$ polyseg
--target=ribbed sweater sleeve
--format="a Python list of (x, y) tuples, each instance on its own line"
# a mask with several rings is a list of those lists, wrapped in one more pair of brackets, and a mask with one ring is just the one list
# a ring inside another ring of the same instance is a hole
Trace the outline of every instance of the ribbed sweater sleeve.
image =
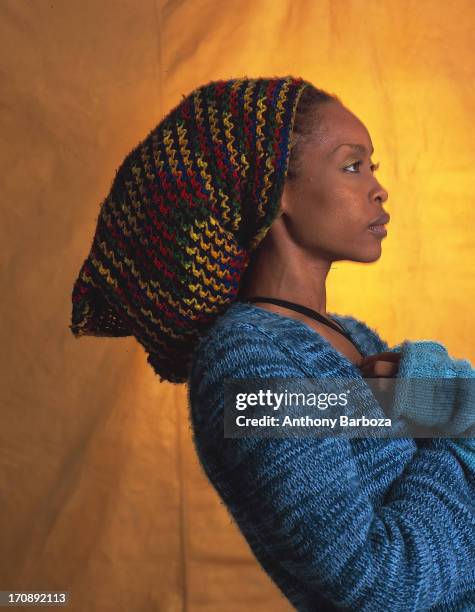
[[(225, 438), (223, 431), (224, 396), (222, 383), (227, 378), (250, 378), (320, 376), (349, 376), (347, 362), (336, 353), (323, 350), (312, 356), (312, 372), (307, 371), (302, 361), (273, 339), (264, 328), (240, 322), (232, 327), (220, 327), (202, 343), (193, 366), (189, 388), (194, 442), (204, 471), (228, 508), (257, 558), (296, 608), (303, 611), (320, 610), (322, 601), (330, 602), (337, 609), (348, 610), (405, 612), (430, 609), (455, 610), (454, 606), (435, 608), (438, 604), (460, 598), (475, 588), (475, 443), (473, 439), (445, 440), (438, 446), (419, 447), (408, 461), (400, 457), (401, 469), (397, 469), (398, 453), (393, 452), (392, 479), (381, 502), (375, 502), (362, 483), (364, 468), (366, 480), (379, 480), (380, 466), (367, 457), (365, 466), (357, 466), (351, 440), (339, 438)], [(388, 456), (401, 442), (396, 439), (385, 440)], [(365, 402), (376, 403), (374, 395), (362, 394)]]
[(412, 342), (407, 340), (388, 350), (402, 353), (397, 378), (392, 414), (393, 418), (403, 417), (416, 425), (437, 428), (447, 436), (475, 435), (475, 370), (468, 360), (452, 358), (445, 347), (439, 342), (425, 340)]
[[(397, 384), (391, 416), (396, 419), (402, 417), (417, 425), (442, 427), (445, 435), (470, 435), (474, 427), (475, 419), (475, 410), (474, 385), (475, 370), (468, 360), (452, 358), (442, 343), (430, 340), (411, 341), (406, 340), (391, 348), (385, 340), (373, 329), (352, 317), (340, 317), (344, 321), (365, 331), (365, 336), (371, 338), (374, 353), (392, 351), (401, 353)], [(416, 446), (432, 449), (436, 452), (452, 452), (456, 449), (455, 457), (465, 457), (465, 462), (472, 466), (475, 460), (473, 449), (473, 439), (468, 442), (455, 438), (415, 438)], [(459, 612), (472, 612), (475, 608), (475, 593), (471, 590), (460, 592), (450, 605), (440, 604), (430, 608), (431, 612), (446, 612), (455, 610)], [(465, 472), (467, 480), (475, 490), (474, 470), (470, 469)], [(414, 384), (415, 379), (421, 379), (427, 383), (433, 381), (444, 382), (440, 385)], [(413, 384), (405, 384), (409, 380)]]

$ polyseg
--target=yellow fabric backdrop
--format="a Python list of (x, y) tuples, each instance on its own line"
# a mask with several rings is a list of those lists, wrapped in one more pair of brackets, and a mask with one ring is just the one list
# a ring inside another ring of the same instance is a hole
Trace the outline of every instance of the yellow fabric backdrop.
[(259, 612), (283, 612), (292, 608), (258, 565), (199, 466), (191, 441), (185, 385), (159, 384), (135, 339), (74, 339), (68, 329), (72, 283), (90, 247), (99, 207), (123, 158), (180, 99), (198, 85), (218, 78), (295, 74), (337, 94), (368, 126), (381, 167), (378, 174), (390, 197), (385, 207), (392, 217), (381, 260), (370, 265), (339, 261), (328, 278), (328, 310), (363, 318), (393, 344), (404, 339), (439, 339), (453, 356), (475, 359), (473, 336), (475, 184), (472, 118), (475, 114), (475, 5), (469, 0), (447, 2), (396, 0), (342, 1), (292, 0), (168, 1), (96, 0), (2, 0), (0, 5), (2, 164), (2, 250), (1, 353), (2, 426), (0, 430), (0, 586), (4, 590), (70, 590), (72, 611), (236, 612), (244, 608)]

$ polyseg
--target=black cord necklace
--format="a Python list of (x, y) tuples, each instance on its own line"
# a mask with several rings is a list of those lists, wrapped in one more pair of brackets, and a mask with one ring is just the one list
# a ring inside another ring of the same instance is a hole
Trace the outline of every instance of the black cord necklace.
[(333, 322), (328, 320), (316, 311), (307, 307), (283, 299), (264, 297), (257, 296), (253, 297), (240, 298), (240, 301), (252, 303), (257, 302), (270, 303), (297, 311), (326, 325), (343, 335), (354, 345), (354, 343), (351, 337), (342, 327), (338, 326)]

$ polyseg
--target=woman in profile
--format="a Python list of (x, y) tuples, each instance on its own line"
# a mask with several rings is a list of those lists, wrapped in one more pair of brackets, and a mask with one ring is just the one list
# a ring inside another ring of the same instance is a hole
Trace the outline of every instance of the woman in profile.
[[(458, 372), (459, 377), (474, 377), (470, 362), (451, 359), (440, 342), (404, 342), (391, 350), (373, 328), (353, 317), (327, 313), (325, 281), (333, 261), (374, 262), (380, 258), (389, 216), (383, 207), (389, 195), (376, 179), (372, 140), (365, 126), (338, 98), (302, 79), (289, 76), (211, 82), (194, 90), (126, 157), (101, 208), (93, 244), (74, 287), (71, 331), (77, 336), (135, 336), (146, 350), (148, 360), (162, 382), (188, 383), (193, 440), (204, 472), (227, 507), (260, 564), (296, 610), (433, 611), (475, 610), (475, 440), (471, 438), (275, 438), (254, 436), (237, 438), (224, 437), (224, 381), (228, 379), (313, 378), (353, 379), (361, 408), (377, 415), (383, 412), (365, 382), (365, 376), (420, 377)], [(422, 424), (431, 414), (430, 398), (421, 392), (417, 397), (397, 396), (398, 415)], [(472, 407), (454, 400), (454, 413), (440, 415), (441, 423), (455, 436), (464, 433), (453, 419)]]

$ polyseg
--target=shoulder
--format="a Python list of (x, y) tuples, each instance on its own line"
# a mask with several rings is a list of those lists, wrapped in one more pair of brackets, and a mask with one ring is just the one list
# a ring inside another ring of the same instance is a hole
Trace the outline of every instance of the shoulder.
[(229, 311), (218, 317), (210, 329), (200, 340), (193, 353), (188, 381), (188, 400), (193, 431), (197, 448), (222, 439), (225, 399), (225, 383), (227, 379), (301, 378), (307, 376), (298, 363), (272, 337), (266, 324), (255, 319), (243, 317), (241, 309), (231, 307)]
[(193, 354), (190, 380), (201, 379), (206, 376), (215, 382), (227, 376), (232, 376), (238, 378), (244, 378), (252, 376), (263, 377), (269, 376), (269, 371), (278, 372), (282, 376), (296, 375), (296, 367), (290, 355), (283, 351), (278, 341), (279, 334), (270, 328), (267, 318), (247, 308), (245, 304), (235, 303), (216, 319), (213, 325), (200, 340), (195, 349)]

